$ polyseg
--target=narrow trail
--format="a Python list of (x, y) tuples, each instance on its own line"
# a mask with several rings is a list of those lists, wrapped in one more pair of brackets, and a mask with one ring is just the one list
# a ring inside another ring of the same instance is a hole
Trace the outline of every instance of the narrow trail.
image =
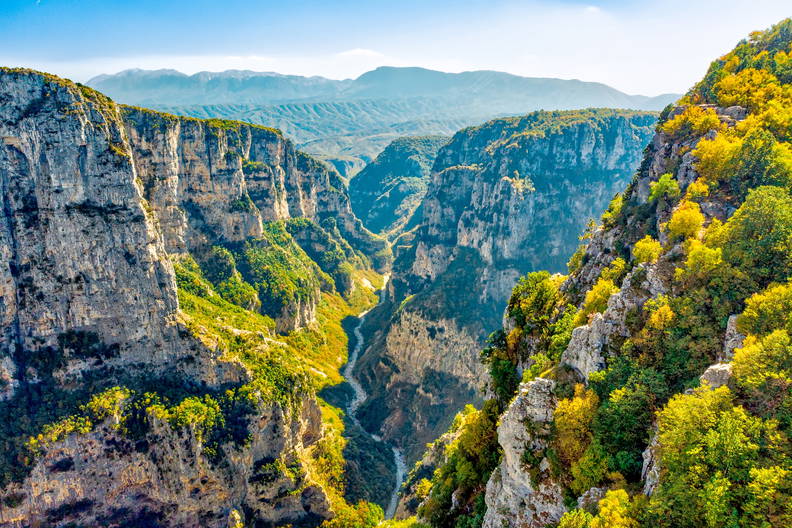
[[(355, 345), (349, 356), (348, 361), (342, 371), (342, 375), (354, 390), (354, 396), (347, 406), (347, 414), (355, 424), (365, 431), (359, 421), (357, 414), (359, 407), (366, 399), (368, 395), (354, 375), (354, 369), (360, 354), (365, 349), (361, 329), (370, 310), (366, 310), (358, 316), (358, 321), (353, 330), (355, 338)], [(378, 435), (370, 434), (368, 435), (376, 441), (385, 443), (392, 450), (396, 467), (396, 475), (395, 484), (388, 507), (385, 512), (385, 518), (390, 520), (394, 516), (398, 503), (398, 494), (406, 474), (406, 463), (402, 452), (395, 446), (383, 441)], [(379, 291), (381, 303), (383, 298), (383, 293), (391, 276), (385, 274), (383, 285)]]

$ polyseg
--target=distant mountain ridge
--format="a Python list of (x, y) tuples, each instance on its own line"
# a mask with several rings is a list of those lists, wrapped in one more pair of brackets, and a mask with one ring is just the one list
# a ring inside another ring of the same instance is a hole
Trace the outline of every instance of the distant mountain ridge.
[(101, 75), (88, 81), (88, 85), (125, 104), (142, 105), (177, 114), (203, 118), (222, 117), (280, 128), (303, 149), (331, 163), (346, 177), (352, 176), (396, 138), (407, 135), (447, 135), (463, 127), (475, 125), (493, 118), (524, 114), (541, 109), (548, 110), (595, 108), (605, 107), (641, 110), (659, 110), (678, 98), (679, 94), (666, 94), (653, 97), (626, 94), (602, 83), (546, 78), (534, 78), (487, 70), (449, 73), (421, 68), (380, 67), (353, 79), (341, 80), (238, 70), (184, 74), (174, 70), (128, 70), (112, 75)]
[(654, 97), (627, 94), (601, 83), (562, 79), (525, 77), (497, 71), (485, 70), (451, 73), (415, 67), (391, 67), (383, 66), (363, 74), (356, 79), (334, 80), (316, 76), (310, 77), (244, 70), (229, 70), (221, 72), (201, 72), (189, 75), (171, 69), (155, 70), (132, 69), (110, 75), (104, 74), (90, 79), (87, 84), (129, 104), (184, 105), (209, 104), (275, 104), (305, 100), (402, 99), (412, 97), (431, 97), (454, 95), (468, 98), (491, 97), (496, 101), (516, 96), (540, 97), (545, 101), (562, 100), (573, 95), (593, 99), (582, 106), (615, 107), (655, 110), (661, 109), (679, 94), (665, 94)]

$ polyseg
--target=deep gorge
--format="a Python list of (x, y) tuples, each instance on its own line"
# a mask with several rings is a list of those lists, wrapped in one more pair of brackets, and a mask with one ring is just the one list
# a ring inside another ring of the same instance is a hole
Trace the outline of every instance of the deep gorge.
[[(118, 103), (91, 87), (25, 68), (0, 68), (0, 527), (11, 527), (412, 528), (782, 527), (792, 524), (792, 319), (792, 20), (751, 35), (711, 65), (700, 83), (661, 112), (605, 108), (539, 111), (492, 119), (445, 136), (376, 137), (385, 149), (349, 181), (333, 165), (302, 151), (278, 129), (212, 116), (201, 120)], [(273, 76), (309, 94), (328, 89), (358, 110), (385, 88), (408, 93), (397, 80), (407, 73), (450, 83), (449, 91), (476, 107), (479, 95), (463, 98), (453, 83), (505, 77), (382, 69), (347, 83)], [(598, 94), (649, 105), (647, 97), (623, 96), (599, 84)], [(242, 72), (235, 83), (242, 98), (255, 76)], [(124, 87), (125, 77), (107, 76), (108, 86)], [(182, 80), (199, 93), (202, 76)], [(590, 83), (562, 82), (558, 86), (593, 89)]]

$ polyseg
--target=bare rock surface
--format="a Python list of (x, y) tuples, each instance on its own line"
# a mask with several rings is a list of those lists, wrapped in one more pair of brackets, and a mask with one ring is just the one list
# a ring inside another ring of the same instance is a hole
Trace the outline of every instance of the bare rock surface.
[(491, 476), (487, 484), (485, 497), (487, 509), (482, 528), (538, 528), (558, 521), (565, 511), (562, 488), (549, 475), (549, 462), (544, 458), (535, 477), (524, 470), (523, 454), (526, 449), (537, 450), (548, 447), (544, 437), (551, 422), (555, 406), (554, 381), (539, 378), (531, 382), (522, 384), (517, 395), (502, 417), (498, 430), (498, 440), (503, 449), (503, 459)]

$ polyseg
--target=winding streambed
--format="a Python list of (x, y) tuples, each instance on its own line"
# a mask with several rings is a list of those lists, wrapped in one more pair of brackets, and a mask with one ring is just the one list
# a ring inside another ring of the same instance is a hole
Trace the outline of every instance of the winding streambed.
[[(354, 375), (354, 369), (364, 345), (361, 328), (370, 309), (359, 315), (358, 321), (353, 330), (355, 338), (355, 345), (349, 356), (347, 363), (341, 373), (354, 390), (354, 396), (347, 406), (347, 414), (355, 424), (363, 429), (357, 417), (357, 412), (360, 406), (366, 399), (368, 395)], [(394, 445), (385, 442), (392, 450), (396, 467), (396, 475), (395, 484), (388, 507), (385, 512), (385, 518), (390, 520), (394, 516), (398, 503), (398, 495), (406, 473), (406, 463), (402, 452)], [(385, 274), (383, 285), (380, 291), (380, 303), (390, 276)], [(377, 435), (370, 434), (371, 438), (379, 442), (384, 441)]]

